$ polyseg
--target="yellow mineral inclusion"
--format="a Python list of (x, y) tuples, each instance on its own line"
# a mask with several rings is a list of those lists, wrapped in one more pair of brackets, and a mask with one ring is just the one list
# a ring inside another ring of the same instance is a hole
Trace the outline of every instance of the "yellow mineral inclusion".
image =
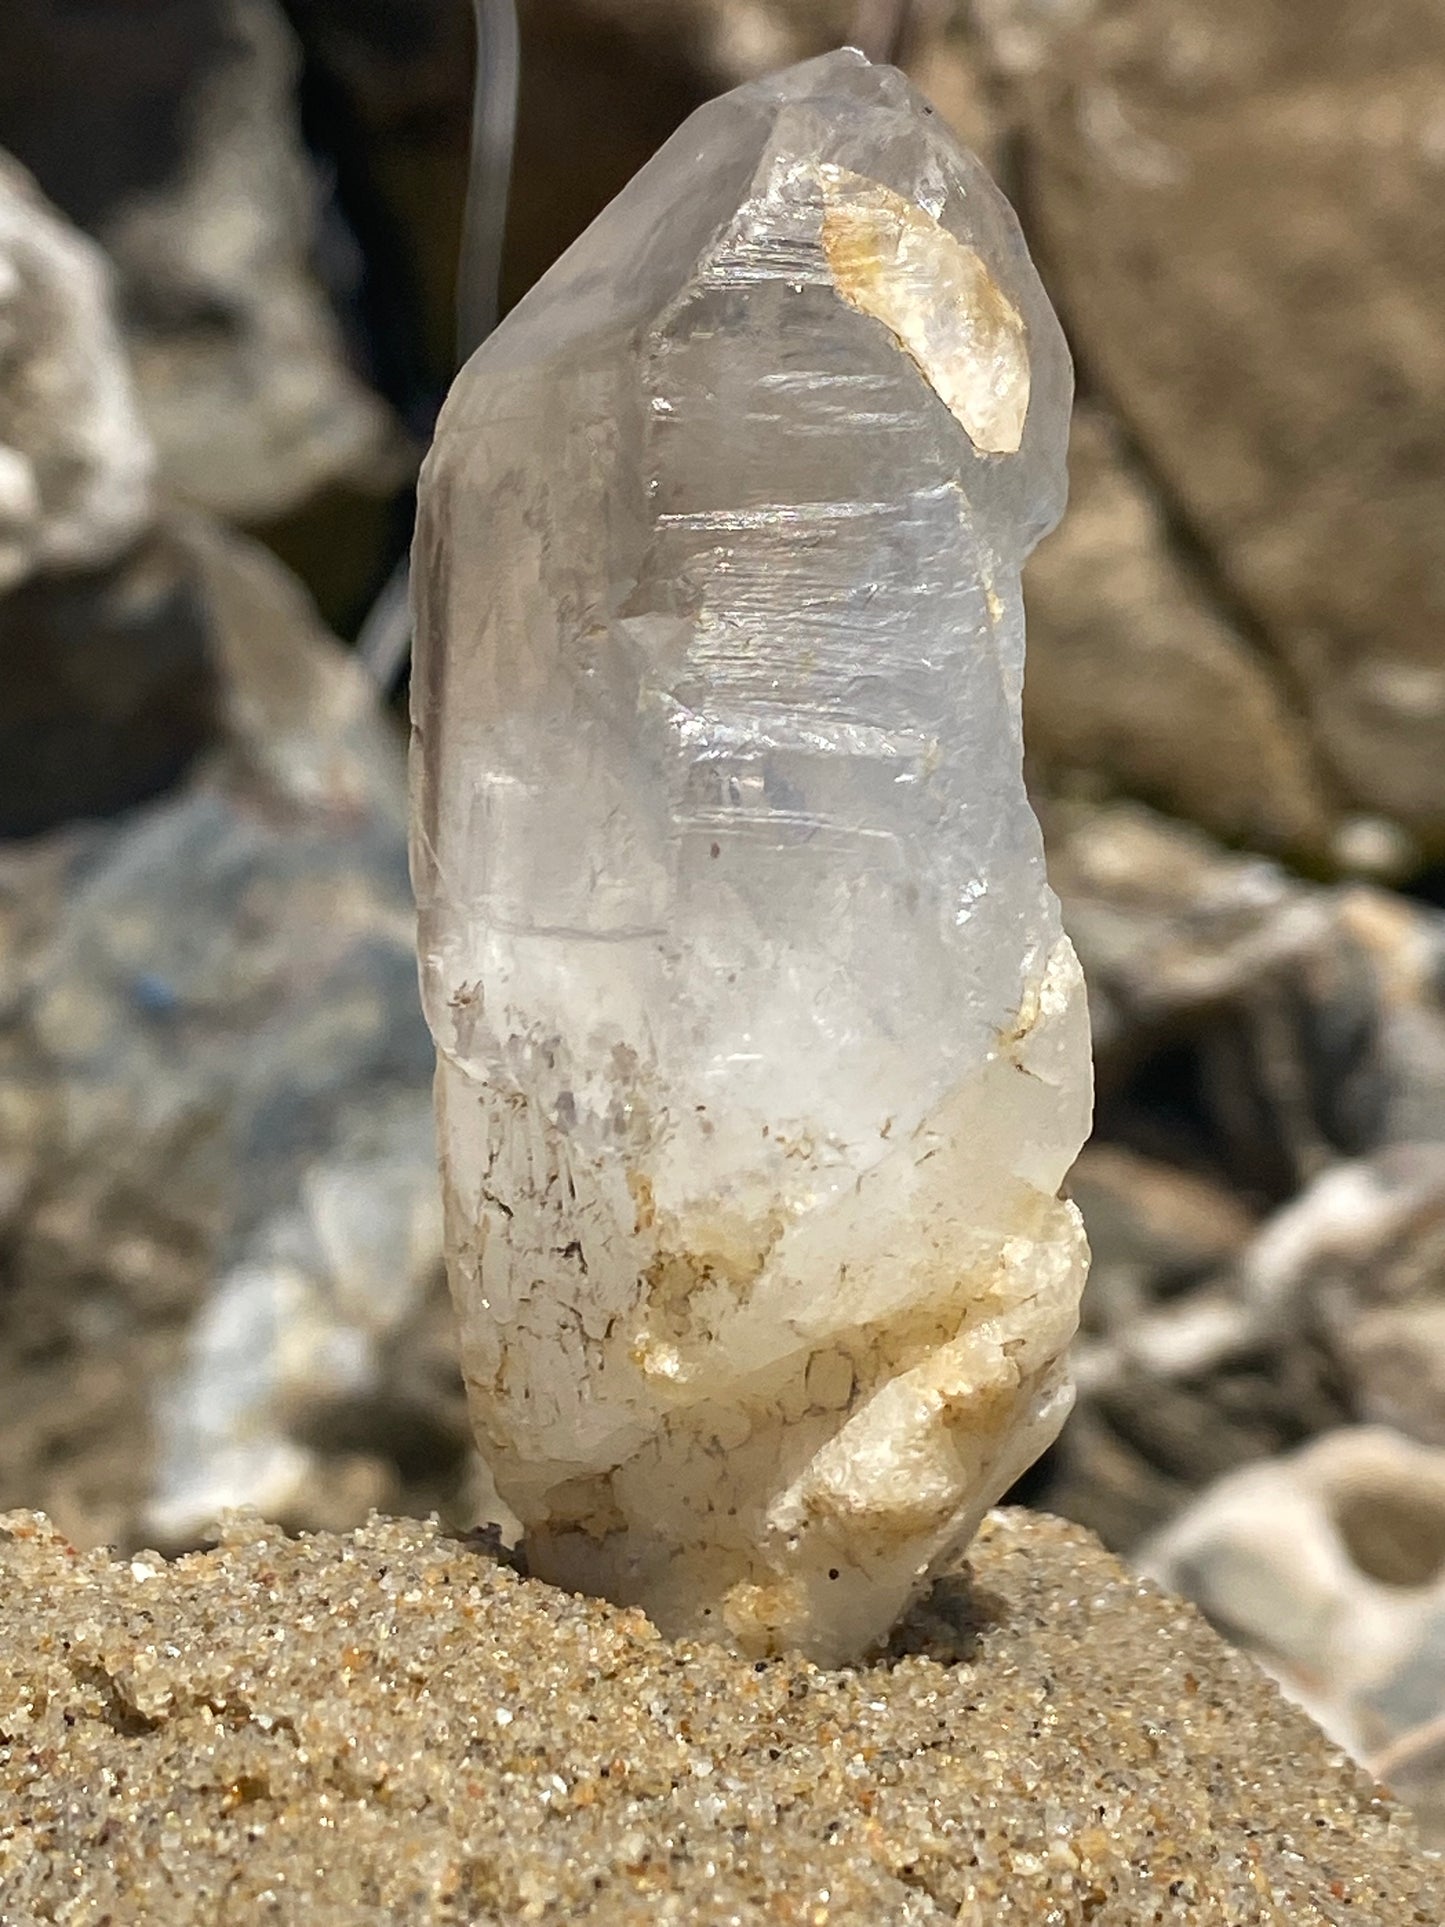
[(981, 452), (1008, 455), (1019, 451), (1029, 404), (1030, 372), (1025, 323), (975, 251), (949, 233), (931, 214), (879, 183), (835, 165), (818, 169), (825, 196), (821, 238), (824, 253), (840, 294), (854, 307), (885, 324)]

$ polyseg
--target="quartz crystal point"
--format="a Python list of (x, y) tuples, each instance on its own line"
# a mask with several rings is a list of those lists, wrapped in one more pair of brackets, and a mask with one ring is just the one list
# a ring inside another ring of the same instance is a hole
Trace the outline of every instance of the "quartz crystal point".
[(1055, 1193), (1088, 1128), (1090, 1073), (1084, 1000), (1021, 779), (1022, 560), (1061, 512), (1071, 377), (1065, 346), (1006, 202), (899, 74), (844, 51), (737, 90), (697, 112), (508, 318), (457, 379), (424, 474), (417, 545), (414, 852), (425, 1007), (436, 1039), (450, 1267), (477, 1435), (540, 1577), (643, 1605), (663, 1629), (842, 1661), (863, 1651), (1058, 1430), (1072, 1397), (1064, 1363), (1087, 1259), (1076, 1212)]

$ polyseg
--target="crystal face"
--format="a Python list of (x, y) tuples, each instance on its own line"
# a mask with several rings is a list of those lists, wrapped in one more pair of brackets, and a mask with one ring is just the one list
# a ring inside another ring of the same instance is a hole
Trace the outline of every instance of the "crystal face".
[(846, 1659), (883, 1633), (924, 1577), (1055, 1435), (1071, 1398), (1064, 1364), (1086, 1261), (1077, 1214), (1054, 1195), (1088, 1127), (1090, 1077), (1083, 989), (1050, 892), (1021, 774), (1022, 559), (1061, 513), (1071, 376), (1066, 349), (1006, 202), (898, 73), (845, 51), (737, 90), (698, 111), (507, 319), (454, 384), (424, 476), (415, 560), (414, 849), (424, 1000), (436, 1040), (449, 1259), (477, 1435), (540, 1576), (643, 1605), (665, 1629)]

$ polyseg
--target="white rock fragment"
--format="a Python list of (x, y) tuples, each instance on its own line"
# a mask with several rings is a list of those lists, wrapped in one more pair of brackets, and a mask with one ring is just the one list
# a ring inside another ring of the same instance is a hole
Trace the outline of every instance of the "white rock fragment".
[(707, 1632), (753, 1652), (794, 1644), (829, 1662), (859, 1654), (1059, 1429), (1071, 1396), (1064, 1364), (1086, 1262), (1078, 1215), (1054, 1195), (1089, 1125), (1090, 1074), (1084, 1001), (1021, 780), (1022, 559), (1061, 513), (1071, 377), (1065, 346), (1006, 203), (898, 74), (843, 52), (736, 91), (698, 112), (514, 312), (457, 380), (424, 476), (418, 542), (414, 857), (425, 1002), (437, 1045), (450, 1264), (477, 1433), (540, 1576), (643, 1605), (667, 1631)]
[(269, 523), (334, 485), (384, 490), (403, 475), (408, 459), (388, 410), (351, 368), (341, 327), (316, 277), (322, 199), (298, 119), (301, 48), (279, 0), (213, 0), (199, 10), (210, 26), (196, 28), (183, 81), (179, 147), (147, 191), (125, 194), (103, 222), (100, 235), (128, 297), (128, 343), (140, 398), (167, 486), (189, 501), (227, 519)]
[(1324, 1434), (1296, 1453), (1241, 1468), (1215, 1483), (1137, 1553), (1139, 1568), (1196, 1603), (1235, 1642), (1251, 1653), (1339, 1744), (1380, 1770), (1411, 1733), (1438, 1729), (1445, 1710), (1445, 1454), (1384, 1427), (1355, 1425)]

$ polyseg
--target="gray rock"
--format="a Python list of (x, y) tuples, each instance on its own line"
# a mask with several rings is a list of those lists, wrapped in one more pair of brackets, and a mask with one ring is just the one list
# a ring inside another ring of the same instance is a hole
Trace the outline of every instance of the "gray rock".
[(1181, 1268), (1177, 1254), (1188, 1243), (1140, 1236), (1149, 1191), (1169, 1195), (1156, 1174), (1097, 1150), (1082, 1161), (1076, 1190), (1096, 1252), (1078, 1371), (1080, 1408), (1061, 1440), (1047, 1489), (1048, 1501), (1126, 1548), (1162, 1525), (1209, 1479), (1300, 1444), (1318, 1433), (1349, 1424), (1385, 1425), (1423, 1445), (1445, 1448), (1445, 1143), (1386, 1147), (1368, 1159), (1337, 1163), (1263, 1223), (1249, 1240)]
[(104, 813), (151, 796), (177, 779), (211, 734), (213, 683), (204, 616), (185, 559), (153, 526), (153, 448), (142, 424), (115, 314), (111, 274), (99, 250), (47, 204), (25, 172), (0, 155), (0, 687), (0, 836), (30, 835), (76, 816)]
[(1101, 1133), (1171, 1162), (1210, 1168), (1261, 1201), (1281, 1202), (1337, 1159), (1410, 1139), (1445, 1137), (1445, 916), (1372, 887), (1311, 885), (1265, 859), (1229, 854), (1199, 833), (1134, 806), (1103, 809), (1055, 808), (1046, 814), (1052, 875), (1089, 984), (1099, 1080)]
[(0, 688), (0, 836), (31, 836), (77, 817), (104, 816), (168, 789), (215, 738), (217, 694), (210, 624), (192, 560), (169, 532), (159, 528), (107, 568), (36, 575), (0, 599)]
[(722, 83), (730, 85), (846, 44), (860, 12), (855, 0), (580, 0), (573, 10), (645, 42), (667, 41), (681, 56)]
[(0, 595), (39, 571), (91, 569), (114, 559), (143, 533), (151, 518), (154, 457), (140, 419), (113, 314), (109, 273), (99, 250), (77, 233), (45, 200), (25, 171), (0, 154)]
[(1445, 1143), (1392, 1146), (1368, 1160), (1342, 1164), (1324, 1175), (1272, 1219), (1246, 1255), (1241, 1276), (1243, 1302), (1257, 1327), (1277, 1334), (1277, 1342), (1313, 1346), (1322, 1376), (1335, 1385), (1348, 1410), (1362, 1421), (1390, 1425), (1427, 1444), (1445, 1447)]
[(197, 525), (177, 528), (217, 643), (224, 727), (218, 747), (181, 786), (121, 819), (37, 839), (0, 871), (20, 956), (10, 961), (0, 1058), (0, 1171), (10, 1203), (0, 1262), (0, 1491), (54, 1504), (81, 1537), (131, 1538), (144, 1514), (171, 1541), (193, 1537), (222, 1504), (255, 1497), (296, 1521), (355, 1519), (373, 1500), (434, 1505), (468, 1477), (442, 1277), (430, 1121), (431, 1050), (417, 1000), (405, 852), (403, 751), (359, 670), (320, 629), (298, 589), (269, 558)]
[(1085, 1335), (1116, 1336), (1163, 1300), (1177, 1297), (1224, 1269), (1241, 1254), (1255, 1227), (1255, 1216), (1233, 1191), (1200, 1175), (1144, 1158), (1117, 1145), (1096, 1142), (1086, 1147), (1070, 1174), (1069, 1191), (1086, 1218), (1092, 1255), (1090, 1279), (1085, 1295)]
[(115, 264), (142, 408), (156, 443), (166, 484), (193, 502), (242, 521), (278, 517), (329, 484), (346, 481), (390, 488), (406, 465), (389, 413), (349, 366), (341, 331), (312, 270), (320, 195), (302, 144), (295, 94), (297, 54), (284, 14), (272, 0), (164, 0), (147, 8), (58, 9), (41, 0), (13, 0), (0, 19), (0, 133), (61, 207), (102, 242)]
[(1335, 807), (1293, 693), (1174, 543), (1159, 501), (1105, 409), (1086, 401), (1077, 409), (1071, 435), (1069, 511), (1059, 529), (1042, 545), (1025, 574), (1030, 622), (1030, 663), (1025, 688), (1025, 727), (1033, 781), (1052, 793), (1103, 788), (1147, 799), (1222, 836), (1258, 849), (1325, 851), (1334, 827)]
[(1099, 1133), (1073, 1180), (1095, 1255), (1078, 1360), (1079, 1404), (1042, 1478), (1028, 1490), (1128, 1551), (1214, 1478), (1350, 1422), (1386, 1421), (1427, 1442), (1445, 1442), (1442, 1213), (1445, 1194), (1445, 918), (1376, 888), (1308, 884), (1269, 861), (1229, 854), (1196, 832), (1134, 807), (1055, 808), (1048, 813), (1052, 874), (1085, 969), (1098, 1048)]
[(1044, 7), (1035, 0), (985, 0), (976, 13), (1019, 139), (1029, 192), (1029, 237), (1087, 372), (1120, 412), (1157, 500), (1205, 570), (1216, 609), (1230, 611), (1261, 656), (1264, 676), (1306, 716), (1315, 758), (1344, 808), (1392, 817), (1438, 848), (1445, 835), (1445, 669), (1438, 643), (1445, 549), (1437, 480), (1445, 461), (1445, 404), (1436, 316), (1445, 302), (1445, 199), (1439, 194), (1437, 112), (1445, 59), (1445, 16), (1433, 0), (1392, 0), (1364, 11), (1344, 0), (1098, 0)]

